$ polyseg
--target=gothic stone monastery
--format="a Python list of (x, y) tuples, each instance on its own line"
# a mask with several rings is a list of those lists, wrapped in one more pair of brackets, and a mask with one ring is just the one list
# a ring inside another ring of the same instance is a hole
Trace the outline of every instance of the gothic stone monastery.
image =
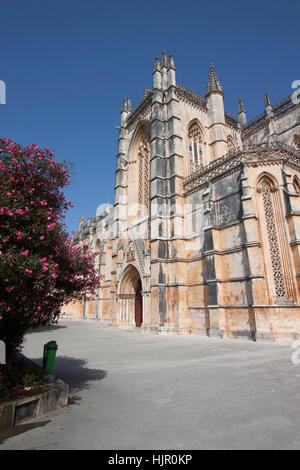
[(64, 310), (67, 316), (93, 318), (107, 324), (145, 332), (216, 335), (226, 338), (247, 337), (254, 340), (270, 339), (277, 340), (300, 337), (300, 104), (290, 96), (273, 106), (266, 93), (264, 112), (248, 123), (244, 106), (240, 98), (237, 118), (224, 111), (224, 93), (213, 66), (210, 66), (206, 95), (201, 96), (176, 82), (174, 60), (163, 52), (162, 59), (156, 58), (153, 73), (153, 89), (145, 89), (143, 98), (132, 111), (129, 97), (123, 100), (116, 163), (114, 205), (86, 222), (81, 218), (78, 232), (73, 235), (73, 244), (88, 244), (95, 253), (101, 281), (98, 298), (92, 301), (67, 305)]

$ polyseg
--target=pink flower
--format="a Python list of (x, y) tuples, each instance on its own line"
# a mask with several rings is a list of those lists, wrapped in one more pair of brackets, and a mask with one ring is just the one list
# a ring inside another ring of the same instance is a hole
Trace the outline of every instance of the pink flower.
[(32, 271), (26, 268), (25, 271), (27, 274), (31, 275), (32, 273)]
[(25, 250), (24, 252), (21, 252), (21, 255), (24, 256), (28, 256), (29, 252), (29, 250)]
[(8, 293), (12, 292), (12, 291), (14, 288), (14, 286), (10, 286), (12, 287), (6, 287), (5, 289)]

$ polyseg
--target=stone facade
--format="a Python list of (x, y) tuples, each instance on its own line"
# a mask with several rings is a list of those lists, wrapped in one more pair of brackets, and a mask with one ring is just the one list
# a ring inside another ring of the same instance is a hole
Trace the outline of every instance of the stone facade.
[(95, 252), (101, 283), (98, 300), (65, 306), (65, 312), (74, 317), (92, 318), (122, 328), (138, 328), (144, 332), (217, 335), (227, 338), (245, 337), (253, 340), (295, 338), (300, 336), (300, 202), (300, 105), (290, 97), (273, 106), (265, 95), (265, 112), (249, 123), (241, 98), (238, 107), (238, 119), (224, 111), (224, 92), (211, 64), (205, 98), (176, 83), (174, 61), (164, 53), (161, 60), (155, 59), (152, 90), (146, 89), (140, 103), (132, 111), (129, 97), (123, 100), (116, 166), (114, 205), (86, 222), (81, 218), (79, 229), (73, 237), (73, 244), (88, 244)]

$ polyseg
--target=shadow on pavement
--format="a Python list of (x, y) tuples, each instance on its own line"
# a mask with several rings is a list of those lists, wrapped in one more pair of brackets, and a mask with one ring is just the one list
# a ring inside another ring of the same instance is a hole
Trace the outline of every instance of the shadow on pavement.
[[(68, 405), (79, 405), (79, 402), (82, 398), (76, 394), (82, 390), (86, 390), (91, 388), (92, 382), (101, 380), (105, 378), (108, 372), (108, 371), (97, 369), (89, 369), (86, 367), (87, 361), (70, 357), (62, 356), (56, 358), (54, 372), (55, 375), (69, 385), (69, 396)], [(35, 428), (44, 426), (50, 422), (49, 418), (48, 420), (35, 421), (21, 424), (14, 427), (8, 430), (0, 432), (0, 445), (7, 439)], [(30, 359), (41, 366), (42, 364), (42, 358)]]
[(31, 329), (27, 331), (25, 336), (35, 333), (39, 333), (47, 331), (53, 331), (59, 329), (67, 328), (67, 326), (65, 325), (53, 324), (55, 325), (50, 325), (38, 328), (32, 329)]
[[(90, 369), (86, 367), (87, 361), (83, 359), (79, 359), (65, 356), (58, 356), (55, 361), (54, 374), (59, 378), (69, 385), (69, 404), (74, 404), (81, 400), (81, 397), (76, 394), (82, 390), (86, 390), (91, 388), (92, 382), (101, 380), (105, 378), (108, 372), (109, 371), (98, 369)], [(42, 365), (42, 358), (34, 359), (32, 360), (40, 365)]]

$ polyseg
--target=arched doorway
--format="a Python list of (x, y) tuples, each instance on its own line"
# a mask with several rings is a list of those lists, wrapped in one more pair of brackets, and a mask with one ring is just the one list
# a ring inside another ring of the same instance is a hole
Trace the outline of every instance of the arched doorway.
[(143, 323), (143, 308), (142, 287), (142, 283), (140, 275), (136, 267), (132, 265), (128, 265), (125, 269), (120, 282), (120, 288), (118, 297), (119, 307), (119, 325), (126, 327), (141, 327)]

